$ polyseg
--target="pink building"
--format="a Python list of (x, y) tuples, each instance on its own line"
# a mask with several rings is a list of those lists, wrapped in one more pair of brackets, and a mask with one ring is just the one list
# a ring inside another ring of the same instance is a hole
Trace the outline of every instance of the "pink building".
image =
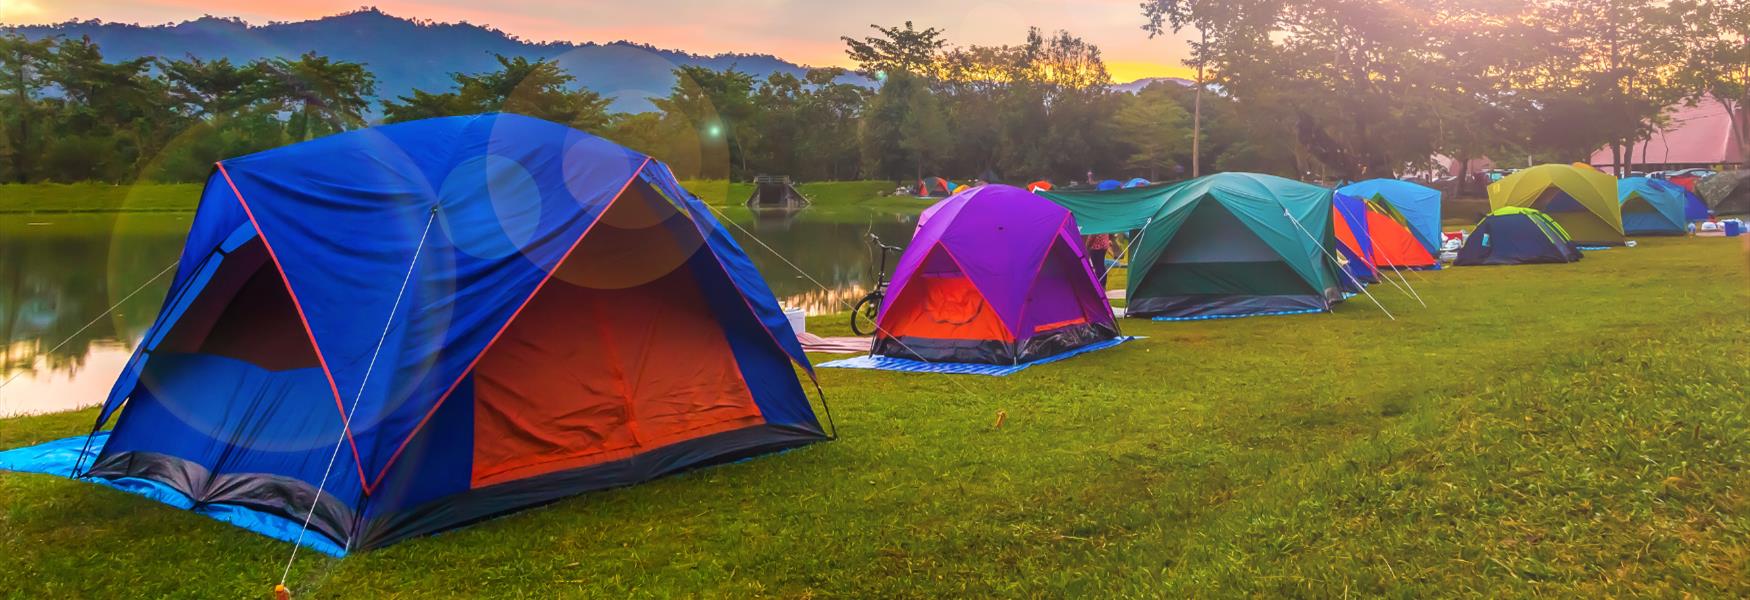
[[(1732, 132), (1732, 119), (1726, 107), (1711, 96), (1700, 101), (1695, 106), (1679, 105), (1671, 108), (1670, 122), (1663, 130), (1655, 132), (1651, 137), (1635, 145), (1628, 166), (1637, 170), (1660, 170), (1693, 167), (1708, 167), (1738, 165), (1743, 163), (1744, 150)], [(1608, 146), (1594, 152), (1589, 162), (1603, 170), (1617, 166)]]

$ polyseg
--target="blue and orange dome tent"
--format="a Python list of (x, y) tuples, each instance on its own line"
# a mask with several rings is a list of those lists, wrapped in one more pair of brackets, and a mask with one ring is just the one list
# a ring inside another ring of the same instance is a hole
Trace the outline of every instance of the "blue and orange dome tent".
[(166, 302), (101, 409), (97, 429), (116, 416), (113, 431), (92, 434), (80, 475), (155, 490), (151, 495), (286, 540), (308, 519), (306, 545), (334, 554), (370, 549), (572, 495), (827, 439), (792, 365), (813, 371), (771, 292), (742, 250), (661, 162), (559, 124), (506, 113), (423, 120), (350, 132), (221, 162), (208, 180)]

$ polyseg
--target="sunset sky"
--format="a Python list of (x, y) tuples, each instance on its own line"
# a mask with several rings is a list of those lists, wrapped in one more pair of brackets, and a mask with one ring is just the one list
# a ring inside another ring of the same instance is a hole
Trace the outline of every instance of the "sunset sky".
[[(863, 36), (871, 23), (898, 24), (910, 19), (920, 27), (942, 27), (953, 45), (1019, 43), (1029, 25), (1048, 30), (1065, 29), (1101, 47), (1114, 80), (1122, 82), (1145, 77), (1186, 75), (1187, 71), (1179, 62), (1187, 51), (1179, 39), (1147, 39), (1137, 0), (886, 0), (854, 2), (811, 0), (745, 0), (710, 2), (695, 0), (452, 0), (377, 0), (373, 5), (394, 16), (487, 25), (536, 41), (607, 42), (625, 40), (705, 54), (725, 52), (767, 53), (810, 66), (845, 65), (841, 35)], [(253, 23), (306, 20), (358, 9), (362, 0), (234, 0), (214, 3), (209, 0), (0, 0), (0, 24), (32, 24), (94, 18), (107, 21), (161, 24), (197, 18), (205, 14), (241, 17)]]

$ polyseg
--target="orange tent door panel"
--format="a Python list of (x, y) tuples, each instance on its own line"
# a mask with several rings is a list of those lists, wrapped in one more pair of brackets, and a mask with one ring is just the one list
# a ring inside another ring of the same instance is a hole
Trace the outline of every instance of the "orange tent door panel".
[(911, 280), (881, 318), (882, 328), (888, 337), (911, 337), (935, 339), (1015, 341), (1013, 335), (971, 280), (958, 270), (942, 248), (936, 247), (926, 262), (926, 269)]
[[(764, 422), (716, 315), (704, 299), (686, 257), (696, 251), (698, 239), (674, 234), (679, 228), (623, 199), (581, 243), (575, 256), (593, 257), (565, 262), (479, 362), (474, 374), (475, 446), (472, 481), (478, 487), (617, 460), (645, 450)], [(595, 258), (618, 251), (616, 267), (605, 270)]]
[(1369, 209), (1367, 213), (1368, 225), (1373, 247), (1373, 262), (1383, 267), (1414, 268), (1435, 266), (1436, 261), (1403, 225), (1385, 214)]

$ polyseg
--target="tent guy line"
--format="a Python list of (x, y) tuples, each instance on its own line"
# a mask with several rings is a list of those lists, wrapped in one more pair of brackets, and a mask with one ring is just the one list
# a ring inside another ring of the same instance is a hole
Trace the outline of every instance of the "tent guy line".
[[(438, 205), (434, 204), (429, 212), (428, 218), (398, 291), (357, 391), (345, 418), (346, 423), (352, 422), (392, 326), (410, 280), (428, 239), (431, 227), (438, 213)], [(289, 579), (289, 575), (314, 515), (349, 428), (343, 427), (341, 434), (337, 439), (308, 511), (300, 526), (297, 538), (291, 548), (286, 566), (278, 583), (283, 587)], [(345, 546), (350, 547), (352, 538), (349, 534)]]
[[(1293, 217), (1291, 213), (1285, 208), (1283, 213), (1294, 226), (1317, 246), (1325, 256), (1331, 260), (1333, 265), (1340, 265), (1340, 261), (1300, 224), (1299, 220)], [(1349, 277), (1352, 282), (1390, 319), (1396, 321), (1395, 317), (1383, 305), (1363, 284), (1345, 269), (1340, 268), (1334, 269)]]

